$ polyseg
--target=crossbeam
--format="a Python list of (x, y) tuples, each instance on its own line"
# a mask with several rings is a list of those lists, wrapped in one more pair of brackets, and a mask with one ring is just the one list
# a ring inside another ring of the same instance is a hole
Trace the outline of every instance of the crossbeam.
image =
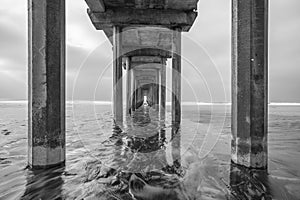
[(85, 0), (89, 8), (92, 12), (105, 12), (105, 5), (103, 1), (104, 0)]
[(97, 30), (101, 30), (115, 26), (115, 25), (120, 26), (145, 25), (153, 25), (166, 27), (171, 28), (181, 27), (183, 31), (189, 31), (195, 20), (197, 16), (197, 12), (191, 11), (166, 10), (158, 9), (143, 9), (121, 8), (116, 8), (112, 9), (107, 9), (106, 12), (93, 12), (92, 10), (88, 10), (88, 14), (93, 24)]
[(166, 51), (161, 49), (147, 48), (137, 48), (123, 47), (122, 52), (123, 55), (130, 56), (157, 56), (165, 58), (170, 58), (172, 57), (172, 53), (170, 51)]

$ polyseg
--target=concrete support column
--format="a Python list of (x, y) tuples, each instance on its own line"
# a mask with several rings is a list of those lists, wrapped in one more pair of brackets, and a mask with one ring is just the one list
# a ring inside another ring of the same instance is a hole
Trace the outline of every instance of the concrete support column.
[(138, 84), (136, 76), (136, 72), (134, 69), (133, 73), (134, 71), (134, 77), (133, 75), (134, 79), (134, 98), (133, 96), (134, 100), (133, 102), (134, 108), (135, 111), (137, 109), (138, 97)]
[(31, 168), (46, 168), (65, 164), (65, 0), (29, 0), (28, 3), (28, 163)]
[(122, 41), (121, 32), (121, 28), (117, 26), (114, 26), (113, 29), (113, 108), (114, 120), (117, 122), (122, 122), (123, 120), (123, 95), (122, 88), (123, 90), (122, 75), (122, 60), (121, 49)]
[(143, 102), (142, 89), (139, 85), (138, 92), (138, 99), (137, 97), (138, 101), (136, 102), (140, 103), (142, 100)]
[(160, 84), (160, 78), (159, 80), (160, 69), (157, 69), (156, 82), (156, 104), (159, 106), (157, 107), (159, 110), (160, 93), (160, 86), (159, 88)]
[(232, 161), (240, 165), (253, 168), (259, 168), (266, 169), (268, 158), (267, 148), (268, 104), (268, 0), (233, 0), (232, 3), (232, 144)]
[(153, 105), (158, 105), (159, 103), (159, 78), (158, 73), (159, 73), (158, 69), (155, 69), (155, 77), (152, 84), (153, 88)]
[(136, 85), (136, 81), (134, 69), (131, 70), (132, 78), (132, 82), (131, 80), (132, 84), (132, 88), (131, 99), (132, 97), (131, 102), (131, 107), (132, 109), (130, 110), (135, 111), (135, 95)]
[(173, 36), (172, 38), (173, 42), (172, 47), (172, 123), (180, 123), (181, 121), (181, 30), (180, 28), (176, 28), (173, 32)]
[(132, 79), (131, 74), (132, 76), (130, 62), (130, 57), (127, 57), (126, 60), (127, 79), (126, 80), (127, 82), (126, 86), (127, 84), (126, 93), (126, 114), (128, 115), (132, 112), (130, 111), (131, 109), (131, 96), (132, 90), (131, 92), (132, 88), (131, 90), (132, 84)]
[(160, 72), (161, 80), (160, 91), (161, 89), (160, 96), (160, 119), (163, 120), (165, 119), (166, 100), (166, 61), (167, 60), (163, 59), (161, 68)]

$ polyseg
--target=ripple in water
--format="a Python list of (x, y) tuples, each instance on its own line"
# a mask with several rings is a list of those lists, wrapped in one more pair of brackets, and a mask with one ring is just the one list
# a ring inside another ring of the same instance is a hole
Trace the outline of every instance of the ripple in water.
[(183, 120), (181, 126), (171, 124), (169, 111), (165, 121), (160, 121), (157, 112), (152, 108), (143, 106), (138, 110), (122, 125), (112, 124), (110, 106), (97, 105), (96, 110), (94, 105), (77, 105), (70, 111), (72, 107), (68, 107), (67, 120), (67, 159), (66, 166), (47, 170), (31, 170), (26, 168), (27, 156), (27, 133), (25, 105), (10, 105), (1, 104), (0, 116), (10, 116), (0, 119), (0, 180), (0, 199), (117, 199), (122, 200), (143, 199), (147, 200), (158, 199), (186, 200), (193, 199), (299, 199), (300, 195), (300, 172), (298, 168), (300, 151), (298, 143), (294, 142), (300, 139), (298, 130), (300, 123), (295, 119), (300, 117), (300, 108), (290, 110), (285, 108), (270, 108), (269, 142), (269, 174), (261, 171), (245, 169), (230, 162), (230, 116), (226, 116), (225, 124), (217, 144), (209, 155), (202, 159), (197, 156), (198, 150), (204, 140), (210, 121), (211, 112), (208, 107), (202, 106), (200, 119), (196, 118), (195, 108), (183, 106)]

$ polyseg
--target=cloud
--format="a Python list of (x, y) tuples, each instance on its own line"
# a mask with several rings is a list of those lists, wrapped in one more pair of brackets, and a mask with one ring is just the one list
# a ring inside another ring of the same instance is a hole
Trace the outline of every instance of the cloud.
[(300, 78), (299, 80), (300, 70), (299, 65), (300, 59), (299, 55), (300, 49), (300, 40), (299, 36), (300, 32), (300, 15), (299, 11), (300, 5), (300, 1), (294, 0), (288, 0), (284, 1), (278, 0), (272, 0), (270, 3), (269, 48), (269, 68), (270, 90), (270, 100), (277, 102), (300, 102), (300, 95), (298, 86), (300, 85)]
[[(201, 0), (198, 7), (199, 15), (189, 33), (183, 33), (183, 73), (184, 77), (182, 82), (183, 90), (182, 95), (184, 101), (190, 101), (197, 98), (203, 101), (209, 101), (210, 97), (204, 79), (209, 86), (211, 93), (218, 102), (224, 100), (224, 87), (227, 101), (230, 101), (231, 81), (230, 75), (231, 71), (230, 61), (231, 57), (231, 0)], [(112, 48), (103, 32), (95, 30), (86, 12), (87, 7), (84, 1), (67, 0), (67, 21), (66, 25), (67, 35), (67, 90), (68, 98), (71, 98), (74, 85), (77, 98), (91, 98), (97, 88), (96, 92), (97, 100), (110, 100), (112, 79), (111, 74)], [(300, 61), (300, 22), (300, 0), (271, 0), (270, 5), (269, 44), (269, 61), (270, 101), (291, 102), (300, 102), (300, 94), (298, 90), (300, 69), (297, 65)], [(0, 13), (0, 98), (26, 98), (27, 68), (27, 1), (13, 0), (1, 0)], [(97, 86), (97, 80), (102, 73), (104, 75), (101, 84)], [(202, 73), (204, 78), (194, 73), (196, 69)], [(192, 89), (196, 91), (194, 96)]]

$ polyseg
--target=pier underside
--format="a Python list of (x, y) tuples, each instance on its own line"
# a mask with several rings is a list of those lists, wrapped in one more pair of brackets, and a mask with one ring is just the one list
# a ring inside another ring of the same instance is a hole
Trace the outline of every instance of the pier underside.
[[(177, 125), (181, 124), (181, 41), (182, 33), (190, 30), (197, 16), (197, 6), (198, 0), (148, 1), (132, 0), (85, 0), (89, 8), (87, 12), (95, 29), (104, 31), (113, 47), (113, 113), (114, 121), (118, 124), (122, 124), (125, 118), (134, 116), (134, 112), (144, 105), (156, 110), (161, 121), (165, 118), (167, 79), (166, 73), (167, 63), (171, 63), (172, 75), (171, 101), (172, 123)], [(48, 167), (65, 164), (65, 0), (29, 0), (28, 47), (29, 57), (28, 61), (29, 77), (29, 104), (28, 158), (30, 167)], [(238, 164), (252, 168), (267, 169), (267, 123), (268, 83), (268, 0), (232, 0), (232, 145), (232, 161)], [(126, 105), (126, 114), (123, 113), (123, 105), (124, 101)], [(123, 88), (126, 88), (126, 94), (123, 99)]]

